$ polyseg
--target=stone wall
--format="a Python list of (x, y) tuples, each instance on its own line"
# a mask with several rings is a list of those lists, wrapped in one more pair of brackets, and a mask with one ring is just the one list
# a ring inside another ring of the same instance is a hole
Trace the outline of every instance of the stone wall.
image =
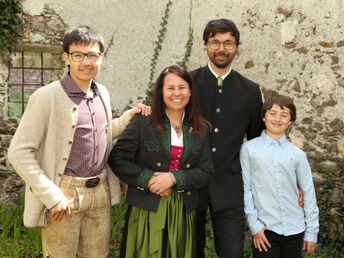
[[(97, 80), (107, 86), (110, 92), (115, 115), (145, 99), (147, 90), (163, 68), (174, 63), (185, 63), (190, 70), (205, 65), (208, 59), (203, 47), (202, 36), (204, 27), (209, 20), (222, 17), (232, 19), (237, 25), (241, 33), (241, 45), (232, 67), (249, 78), (259, 83), (265, 97), (273, 92), (279, 92), (293, 97), (297, 107), (298, 116), (290, 131), (289, 136), (293, 143), (306, 152), (311, 165), (319, 202), (328, 202), (332, 226), (339, 225), (338, 234), (344, 240), (343, 230), (344, 184), (343, 160), (344, 156), (344, 76), (343, 72), (344, 58), (344, 21), (342, 17), (344, 6), (344, 0), (266, 1), (254, 0), (250, 1), (216, 0), (209, 1), (197, 0), (171, 0), (157, 1), (123, 0), (95, 2), (87, 1), (23, 0), (26, 25), (22, 43), (54, 45), (60, 45), (65, 28), (81, 24), (91, 25), (104, 36), (107, 48), (102, 68)], [(6, 169), (11, 170), (5, 160), (6, 148), (16, 123), (7, 117), (6, 97), (6, 70), (2, 67), (0, 77), (0, 118), (5, 120), (0, 126), (7, 128), (0, 133), (1, 144), (0, 161), (0, 183), (6, 180)]]

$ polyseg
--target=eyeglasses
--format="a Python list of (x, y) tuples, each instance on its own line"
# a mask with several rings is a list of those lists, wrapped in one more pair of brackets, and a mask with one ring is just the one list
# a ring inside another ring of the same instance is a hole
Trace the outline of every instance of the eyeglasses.
[(86, 55), (88, 59), (91, 62), (95, 62), (99, 61), (100, 58), (102, 53), (100, 52), (91, 52), (85, 53), (77, 51), (73, 51), (75, 52), (68, 53), (70, 54), (73, 61), (76, 62), (82, 62), (84, 59)]
[(236, 43), (232, 41), (228, 40), (224, 42), (216, 41), (218, 40), (215, 40), (208, 42), (209, 45), (212, 50), (216, 50), (220, 48), (221, 44), (223, 45), (224, 49), (228, 50), (232, 50), (236, 45)]

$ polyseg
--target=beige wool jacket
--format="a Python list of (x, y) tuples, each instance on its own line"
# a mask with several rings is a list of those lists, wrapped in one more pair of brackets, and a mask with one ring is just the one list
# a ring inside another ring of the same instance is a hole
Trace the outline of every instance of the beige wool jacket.
[[(43, 227), (47, 226), (46, 217), (45, 215), (47, 210), (53, 207), (63, 199), (63, 193), (58, 186), (65, 169), (71, 149), (78, 118), (78, 107), (67, 95), (58, 81), (56, 81), (35, 91), (30, 98), (26, 110), (23, 115), (9, 148), (8, 153), (8, 159), (16, 171), (26, 183), (25, 194), (24, 225), (27, 227)], [(112, 120), (110, 101), (109, 93), (104, 86), (97, 84), (101, 98), (104, 104), (106, 111), (108, 123), (107, 130), (107, 141), (106, 160), (112, 148), (112, 139), (117, 138), (131, 120), (131, 111), (127, 111), (119, 118)], [(119, 180), (110, 169), (108, 165), (106, 165), (112, 205), (119, 203), (120, 197), (120, 191)]]

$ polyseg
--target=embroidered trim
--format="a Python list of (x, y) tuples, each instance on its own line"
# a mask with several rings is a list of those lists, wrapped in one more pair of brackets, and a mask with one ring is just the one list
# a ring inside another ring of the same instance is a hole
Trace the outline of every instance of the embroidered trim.
[(184, 190), (185, 190), (186, 186), (186, 182), (185, 177), (181, 170), (176, 170), (172, 172), (174, 175), (177, 182), (176, 187), (177, 191)]
[(146, 190), (148, 190), (148, 183), (154, 172), (155, 171), (153, 171), (149, 169), (144, 169), (139, 180), (138, 181), (138, 186), (145, 189)]
[(154, 143), (154, 142), (146, 140), (145, 142), (144, 140), (144, 144), (148, 150), (149, 151), (153, 151), (158, 152), (159, 150), (159, 146)]
[(183, 150), (182, 163), (184, 162), (189, 155), (192, 149), (194, 142), (194, 135), (193, 133), (189, 133), (189, 126), (188, 126), (185, 124), (183, 124)]
[(195, 155), (200, 155), (202, 150), (201, 146), (199, 145), (197, 146), (192, 149), (192, 153), (197, 154)]

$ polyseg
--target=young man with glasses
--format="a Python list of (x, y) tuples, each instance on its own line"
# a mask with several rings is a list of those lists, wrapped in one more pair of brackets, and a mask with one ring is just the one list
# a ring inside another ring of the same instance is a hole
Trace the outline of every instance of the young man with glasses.
[(30, 98), (28, 104), (9, 148), (8, 156), (9, 160), (17, 172), (26, 183), (25, 198), (24, 225), (28, 227), (42, 227), (42, 232), (43, 253), (44, 257), (100, 257), (107, 257), (109, 250), (110, 228), (110, 204), (119, 203), (120, 189), (118, 180), (108, 167), (106, 161), (112, 146), (112, 139), (119, 136), (135, 113), (141, 112), (147, 115), (150, 108), (140, 104), (133, 109), (124, 113), (120, 118), (112, 120), (110, 100), (109, 94), (105, 87), (94, 80), (100, 68), (104, 55), (104, 45), (102, 37), (88, 26), (80, 26), (67, 31), (63, 40), (64, 58), (69, 68), (68, 72), (65, 77), (35, 91)]
[(243, 193), (243, 184), (239, 157), (239, 153), (244, 137), (251, 139), (260, 135), (264, 127), (260, 115), (262, 100), (259, 86), (232, 69), (231, 65), (239, 46), (240, 40), (240, 34), (236, 26), (232, 21), (225, 19), (211, 20), (205, 28), (203, 36), (204, 46), (210, 59), (207, 65), (190, 73), (196, 86), (202, 114), (213, 125), (213, 130), (210, 135), (210, 146), (213, 154), (214, 172), (207, 187), (203, 189), (201, 197), (202, 203), (197, 212), (197, 226), (198, 232), (197, 237), (199, 253), (196, 257), (204, 257), (206, 212), (209, 205), (214, 232), (216, 253), (221, 257), (227, 257), (234, 258), (243, 256), (245, 221)]

